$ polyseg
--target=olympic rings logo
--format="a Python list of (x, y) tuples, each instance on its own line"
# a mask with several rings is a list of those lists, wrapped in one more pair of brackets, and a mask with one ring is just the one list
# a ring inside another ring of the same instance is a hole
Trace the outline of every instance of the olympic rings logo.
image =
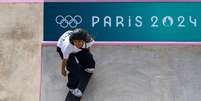
[(60, 25), (60, 27), (64, 28), (64, 29), (68, 27), (68, 26), (72, 28), (76, 28), (78, 25), (82, 23), (82, 17), (80, 15), (76, 15), (73, 17), (70, 15), (65, 16), (59, 15), (55, 18), (56, 23)]

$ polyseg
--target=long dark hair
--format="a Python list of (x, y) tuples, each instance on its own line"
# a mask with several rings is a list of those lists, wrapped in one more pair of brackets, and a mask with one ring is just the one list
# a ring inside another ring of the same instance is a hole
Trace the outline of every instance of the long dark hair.
[(70, 38), (70, 43), (74, 45), (73, 40), (82, 40), (86, 42), (87, 43), (92, 41), (92, 38), (89, 34), (89, 32), (81, 28), (76, 28), (78, 29), (72, 30), (74, 31), (69, 34), (71, 34), (69, 40)]

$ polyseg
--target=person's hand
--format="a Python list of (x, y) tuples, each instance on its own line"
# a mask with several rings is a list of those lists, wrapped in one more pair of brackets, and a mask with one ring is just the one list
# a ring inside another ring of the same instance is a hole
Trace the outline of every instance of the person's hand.
[(89, 73), (93, 73), (95, 69), (93, 68), (86, 68), (85, 71)]
[(67, 74), (64, 68), (63, 70), (62, 68), (61, 72), (63, 76), (66, 76)]

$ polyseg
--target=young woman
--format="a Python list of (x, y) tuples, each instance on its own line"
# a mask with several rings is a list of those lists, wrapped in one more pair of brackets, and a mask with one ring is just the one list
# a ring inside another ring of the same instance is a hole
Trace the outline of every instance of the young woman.
[(69, 71), (68, 76), (68, 81), (67, 86), (69, 89), (70, 93), (77, 97), (81, 97), (84, 91), (95, 68), (95, 62), (93, 56), (90, 51), (90, 47), (93, 45), (94, 41), (87, 31), (83, 29), (79, 28), (74, 30), (65, 32), (59, 39), (57, 43), (57, 51), (59, 54), (62, 60), (61, 72), (63, 76), (66, 76), (67, 75), (66, 70), (68, 70)]

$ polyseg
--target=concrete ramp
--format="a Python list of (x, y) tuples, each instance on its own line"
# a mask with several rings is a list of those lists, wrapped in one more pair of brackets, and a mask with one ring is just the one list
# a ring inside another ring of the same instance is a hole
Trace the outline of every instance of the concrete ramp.
[[(97, 46), (93, 51), (96, 62), (96, 70), (84, 94), (82, 101), (201, 101), (201, 47), (195, 46), (156, 46)], [(66, 85), (67, 79), (61, 76), (59, 69), (60, 63), (59, 57), (56, 52), (56, 47), (42, 47), (42, 72), (41, 101), (64, 101), (66, 95), (68, 91), (65, 85)]]

